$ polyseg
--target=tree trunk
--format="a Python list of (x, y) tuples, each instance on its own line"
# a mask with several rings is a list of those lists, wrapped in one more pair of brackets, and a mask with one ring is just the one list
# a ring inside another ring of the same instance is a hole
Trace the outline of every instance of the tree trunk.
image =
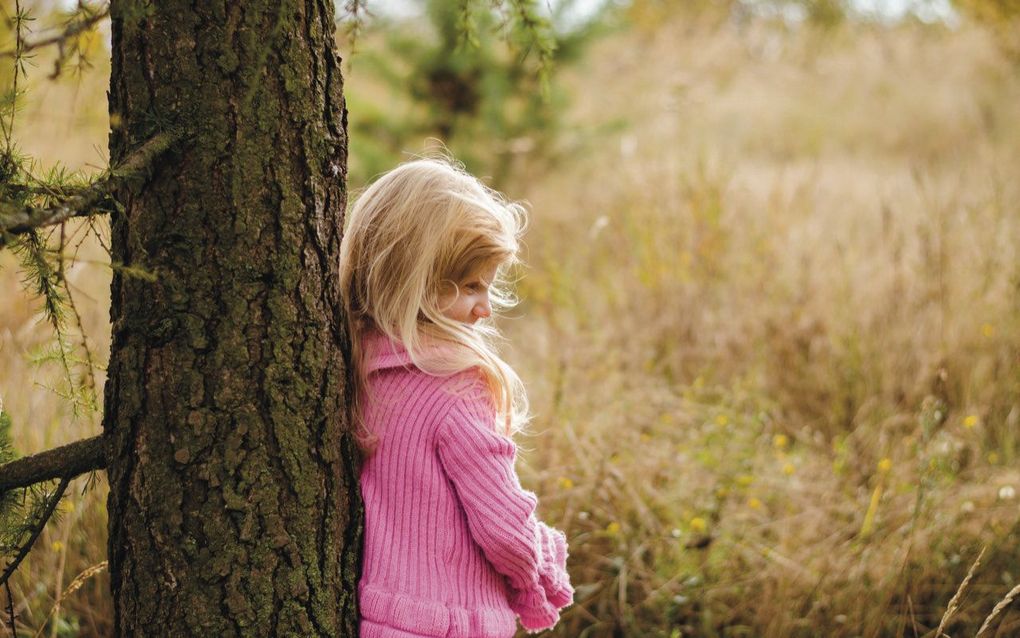
[(357, 586), (364, 514), (357, 485), (358, 454), (346, 422), (346, 339), (336, 275), (344, 209), (347, 145), (343, 82), (335, 46), (333, 1), (252, 0), (199, 2), (112, 0), (111, 161), (116, 162), (159, 131), (175, 131), (184, 137), (145, 178), (115, 193), (124, 210), (112, 216), (113, 263), (154, 271), (155, 281), (114, 271), (111, 306), (113, 337), (105, 396), (104, 432), (110, 437), (109, 557), (117, 636), (357, 636)]

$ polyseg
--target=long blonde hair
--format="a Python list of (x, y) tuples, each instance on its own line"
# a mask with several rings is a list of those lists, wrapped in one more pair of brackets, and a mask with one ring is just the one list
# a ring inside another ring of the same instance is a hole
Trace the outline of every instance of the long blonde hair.
[(521, 379), (493, 348), (500, 335), (488, 318), (469, 326), (445, 317), (438, 306), (440, 289), (493, 265), (498, 266), (489, 290), (494, 312), (514, 306), (517, 301), (508, 288), (507, 276), (511, 267), (518, 262), (519, 239), (527, 222), (525, 208), (483, 184), (450, 158), (440, 156), (419, 158), (401, 164), (376, 180), (361, 195), (350, 210), (340, 252), (339, 278), (352, 347), (351, 410), (357, 441), (364, 452), (371, 455), (379, 439), (365, 425), (362, 413), (368, 390), (363, 337), (372, 328), (403, 344), (414, 365), (430, 375), (447, 376), (476, 367), (481, 371), (490, 392), (504, 433), (509, 437), (522, 430), (528, 421), (528, 400)]

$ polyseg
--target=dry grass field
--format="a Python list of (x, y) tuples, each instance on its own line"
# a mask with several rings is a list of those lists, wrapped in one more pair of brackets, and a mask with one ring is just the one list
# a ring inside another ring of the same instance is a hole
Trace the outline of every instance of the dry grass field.
[[(624, 118), (624, 128), (581, 147), (553, 171), (531, 168), (525, 158), (505, 191), (531, 204), (531, 223), (517, 293), (523, 302), (500, 321), (507, 338), (506, 353), (529, 387), (534, 417), (518, 466), (524, 485), (540, 494), (539, 515), (567, 532), (576, 601), (550, 635), (571, 637), (932, 636), (975, 558), (986, 550), (944, 629), (949, 636), (971, 636), (1020, 578), (1020, 75), (987, 34), (973, 27), (846, 25), (827, 31), (760, 23), (692, 21), (665, 12), (634, 23), (599, 42), (564, 80), (573, 103), (570, 120), (586, 127)], [(81, 480), (14, 580), (15, 603), (25, 636), (105, 635), (112, 623), (105, 571), (71, 582), (105, 558), (105, 485)], [(16, 259), (0, 252), (0, 398), (14, 422), (14, 442), (24, 455), (99, 432), (99, 413), (74, 414), (58, 364), (36, 358), (52, 346), (53, 332), (41, 318), (39, 301), (22, 292)], [(20, 144), (42, 164), (102, 165), (106, 138), (104, 62), (81, 83), (46, 84), (42, 68), (15, 127)], [(99, 364), (108, 356), (109, 273), (102, 248), (90, 238), (67, 273), (92, 353)], [(1020, 636), (1020, 602), (1001, 612), (983, 636)], [(348, 88), (358, 90), (357, 65)]]

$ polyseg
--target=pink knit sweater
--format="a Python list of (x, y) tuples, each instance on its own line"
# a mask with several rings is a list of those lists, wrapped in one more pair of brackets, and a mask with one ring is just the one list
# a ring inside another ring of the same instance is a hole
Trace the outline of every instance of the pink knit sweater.
[(486, 395), (477, 369), (446, 377), (429, 376), (413, 365), (403, 346), (378, 333), (368, 333), (364, 341), (371, 394), (365, 412), (368, 427), (380, 437), (378, 448), (361, 469), (360, 484), (366, 512), (365, 544), (359, 589), (360, 638), (512, 638), (517, 630), (516, 617), (529, 633), (552, 627), (559, 619), (559, 610), (573, 602), (573, 591), (566, 568), (567, 546), (564, 533), (536, 519), (537, 495), (522, 488), (514, 468), (516, 447), (512, 439), (495, 432), (495, 409)]

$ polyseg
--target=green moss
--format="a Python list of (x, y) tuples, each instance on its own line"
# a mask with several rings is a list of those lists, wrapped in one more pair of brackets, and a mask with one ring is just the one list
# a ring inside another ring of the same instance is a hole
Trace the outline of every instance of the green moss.
[(239, 67), (240, 61), (236, 53), (228, 49), (223, 52), (217, 59), (220, 69), (226, 74), (232, 74)]

